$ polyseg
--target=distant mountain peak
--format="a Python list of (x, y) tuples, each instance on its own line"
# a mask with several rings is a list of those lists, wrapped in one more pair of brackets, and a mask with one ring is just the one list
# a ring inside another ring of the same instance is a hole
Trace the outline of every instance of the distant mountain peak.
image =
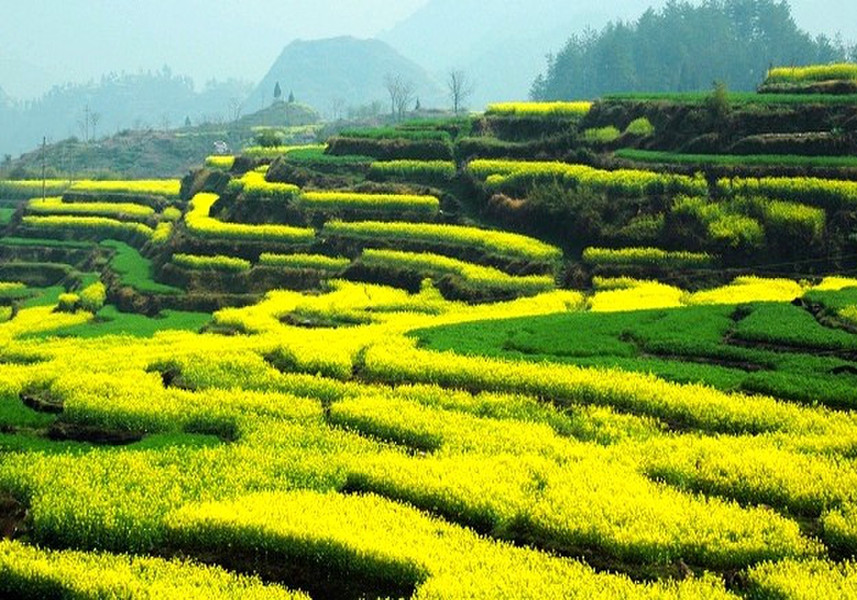
[(248, 109), (259, 109), (274, 102), (273, 92), (278, 83), (284, 96), (293, 93), (296, 99), (311, 106), (323, 114), (329, 115), (332, 111), (363, 106), (380, 101), (385, 108), (389, 102), (383, 79), (387, 74), (398, 75), (414, 84), (415, 94), (424, 106), (439, 105), (445, 101), (442, 88), (421, 66), (404, 57), (385, 42), (375, 39), (359, 39), (349, 35), (317, 40), (295, 40), (287, 45), (247, 102)]

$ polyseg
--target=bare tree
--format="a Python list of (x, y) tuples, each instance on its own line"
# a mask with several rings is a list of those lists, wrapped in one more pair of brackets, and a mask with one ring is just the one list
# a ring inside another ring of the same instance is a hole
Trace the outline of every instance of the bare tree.
[(229, 113), (232, 121), (236, 121), (240, 118), (244, 108), (244, 104), (240, 98), (234, 97), (229, 99)]
[(400, 94), (397, 103), (397, 112), (399, 119), (403, 118), (408, 109), (413, 103), (415, 95), (414, 84), (409, 80), (407, 80), (402, 82), (400, 89)]
[(462, 70), (453, 69), (448, 73), (447, 82), (447, 86), (450, 98), (453, 104), (453, 109), (455, 114), (459, 114), (463, 107), (464, 102), (473, 94), (475, 85), (471, 78)]
[(86, 105), (84, 111), (84, 115), (82, 119), (78, 120), (78, 124), (85, 143), (88, 143), (90, 139), (90, 126), (94, 126), (92, 119), (92, 113), (90, 109), (89, 105)]
[(415, 91), (413, 81), (403, 79), (401, 75), (386, 74), (384, 84), (390, 98), (391, 106), (391, 114), (395, 117), (400, 119), (403, 118), (409, 107), (413, 102), (415, 97)]
[(93, 140), (97, 139), (97, 127), (101, 119), (101, 114), (94, 111), (90, 113), (90, 121), (92, 129), (92, 138)]
[(341, 97), (334, 97), (331, 101), (332, 120), (336, 121), (341, 120), (343, 117), (346, 105), (346, 100)]

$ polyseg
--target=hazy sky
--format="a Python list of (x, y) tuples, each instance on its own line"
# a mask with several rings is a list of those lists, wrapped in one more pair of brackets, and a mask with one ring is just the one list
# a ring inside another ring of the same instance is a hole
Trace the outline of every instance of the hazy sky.
[(13, 97), (25, 98), (42, 93), (54, 83), (69, 81), (84, 81), (110, 71), (134, 72), (140, 69), (157, 69), (167, 63), (175, 73), (191, 75), (199, 85), (211, 78), (241, 77), (252, 82), (259, 81), (287, 43), (297, 38), (312, 39), (346, 34), (369, 38), (411, 14), (427, 0), (98, 0), (4, 0), (0, 21), (0, 87)]
[[(391, 28), (430, 0), (1, 0), (4, 8), (0, 17), (0, 87), (15, 99), (38, 97), (56, 83), (88, 81), (110, 71), (156, 70), (167, 63), (175, 73), (191, 75), (200, 87), (207, 79), (236, 77), (258, 83), (286, 44), (295, 39), (314, 39), (346, 34), (367, 38)], [(797, 24), (813, 33), (842, 31), (847, 39), (857, 40), (857, 3), (852, 0), (791, 0)], [(612, 14), (611, 6), (621, 6), (621, 0), (568, 0), (570, 5), (595, 6)], [(503, 11), (503, 0), (485, 0), (486, 11)], [(539, 0), (532, 0), (533, 10), (539, 11)]]

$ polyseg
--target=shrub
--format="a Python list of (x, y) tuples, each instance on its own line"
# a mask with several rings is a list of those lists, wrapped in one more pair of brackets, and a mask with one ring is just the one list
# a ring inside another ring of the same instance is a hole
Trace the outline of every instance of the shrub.
[(708, 233), (712, 240), (720, 246), (739, 251), (748, 251), (762, 247), (764, 243), (764, 232), (758, 221), (746, 216), (735, 214), (722, 214), (711, 220), (708, 224)]
[(733, 203), (738, 210), (758, 220), (763, 224), (768, 241), (783, 250), (789, 249), (805, 251), (807, 247), (817, 246), (823, 242), (826, 220), (825, 210), (798, 203), (765, 199), (758, 197), (753, 198), (737, 198)]
[(276, 130), (266, 129), (257, 133), (255, 139), (256, 143), (263, 148), (270, 148), (277, 147), (282, 145), (282, 136)]
[(655, 129), (651, 122), (645, 117), (641, 117), (631, 121), (626, 128), (624, 133), (636, 136), (645, 137), (655, 134)]
[(737, 211), (731, 204), (712, 202), (705, 198), (695, 197), (683, 197), (676, 200), (670, 217), (673, 221), (685, 219), (696, 226), (697, 233), (704, 235), (707, 243), (722, 251), (747, 252), (764, 246), (764, 231), (758, 221)]
[(584, 140), (588, 142), (601, 143), (609, 143), (614, 141), (620, 137), (621, 133), (615, 126), (607, 126), (606, 127), (586, 129), (583, 134)]
[(731, 104), (727, 87), (725, 83), (721, 81), (715, 81), (712, 90), (705, 103), (711, 117), (715, 122), (720, 123), (728, 116), (731, 110)]
[(79, 306), (80, 300), (80, 296), (75, 293), (63, 293), (59, 295), (58, 300), (57, 310), (61, 312), (75, 312)]
[(80, 302), (80, 308), (89, 312), (96, 313), (103, 307), (106, 299), (106, 288), (104, 284), (99, 281), (88, 286), (81, 291), (79, 296)]

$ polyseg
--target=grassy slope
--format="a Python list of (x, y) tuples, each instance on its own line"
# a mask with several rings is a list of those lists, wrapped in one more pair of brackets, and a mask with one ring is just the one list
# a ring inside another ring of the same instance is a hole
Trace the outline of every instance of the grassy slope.
[(703, 165), (738, 166), (750, 165), (755, 166), (770, 166), (785, 165), (789, 166), (838, 167), (857, 167), (857, 157), (849, 156), (809, 156), (787, 155), (728, 155), (706, 154), (686, 154), (670, 152), (650, 151), (626, 148), (615, 151), (616, 157), (638, 162), (653, 163), (669, 163)]
[(36, 334), (31, 337), (43, 339), (53, 336), (91, 338), (109, 335), (127, 335), (135, 337), (149, 337), (160, 331), (171, 330), (197, 331), (210, 321), (211, 315), (207, 313), (186, 312), (182, 311), (164, 310), (159, 317), (152, 318), (137, 314), (120, 312), (111, 304), (101, 309), (94, 320), (83, 324), (66, 327)]
[(141, 292), (161, 294), (176, 294), (181, 293), (181, 289), (155, 282), (152, 277), (152, 265), (150, 260), (144, 257), (134, 248), (125, 243), (113, 240), (108, 240), (101, 243), (101, 245), (112, 249), (116, 252), (110, 262), (110, 267), (120, 275), (122, 285), (130, 286)]
[[(853, 105), (857, 100), (857, 96), (851, 95), (805, 94), (758, 94), (754, 92), (732, 92), (727, 95), (730, 103), (737, 105), (744, 105), (751, 104), (772, 106), (779, 105), (812, 104), (841, 105)], [(606, 95), (604, 99), (611, 100), (657, 101), (672, 102), (683, 104), (703, 104), (710, 96), (710, 92), (701, 92), (679, 93), (664, 92), (662, 93), (627, 93)]]
[[(722, 305), (614, 313), (573, 313), (460, 324), (415, 332), (422, 345), (432, 349), (532, 361), (547, 361), (589, 366), (606, 366), (651, 373), (677, 382), (703, 382), (724, 390), (740, 389), (774, 394), (781, 397), (809, 403), (816, 401), (833, 406), (853, 408), (857, 405), (857, 378), (850, 373), (833, 374), (834, 369), (854, 364), (849, 359), (857, 359), (857, 335), (842, 330), (823, 327), (805, 309), (782, 303), (756, 303), (738, 311), (734, 305)], [(834, 305), (843, 293), (816, 294)]]

